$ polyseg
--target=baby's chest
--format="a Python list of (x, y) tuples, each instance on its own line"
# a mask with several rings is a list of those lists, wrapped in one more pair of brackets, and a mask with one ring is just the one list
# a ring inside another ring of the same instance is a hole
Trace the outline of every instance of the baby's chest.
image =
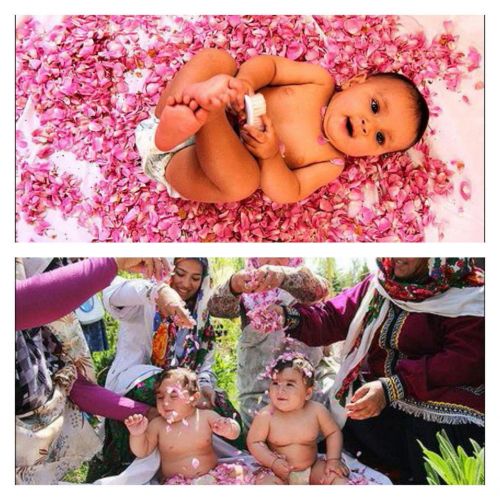
[(309, 164), (330, 159), (331, 155), (331, 147), (323, 141), (321, 109), (324, 103), (314, 94), (301, 88), (301, 86), (284, 86), (270, 89), (265, 92), (268, 114), (272, 122), (281, 144), (281, 152), (287, 164), (292, 168), (302, 167)]
[(319, 433), (319, 429), (315, 420), (306, 418), (299, 418), (295, 419), (276, 419), (272, 422), (269, 433), (269, 440), (276, 446), (285, 446), (291, 444), (306, 444), (315, 441)]
[(162, 451), (166, 453), (182, 453), (190, 450), (203, 448), (209, 445), (211, 441), (211, 437), (210, 432), (206, 429), (196, 428), (198, 429), (190, 429), (189, 426), (185, 426), (181, 429), (177, 429), (166, 426), (166, 427), (160, 436), (159, 445)]

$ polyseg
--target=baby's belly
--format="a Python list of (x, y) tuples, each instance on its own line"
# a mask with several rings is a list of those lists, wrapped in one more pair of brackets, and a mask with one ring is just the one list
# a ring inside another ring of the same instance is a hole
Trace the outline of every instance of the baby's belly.
[(160, 449), (162, 474), (164, 478), (169, 478), (175, 475), (180, 474), (188, 478), (192, 478), (206, 474), (217, 465), (217, 458), (213, 450), (194, 450), (188, 454), (178, 455), (174, 453), (162, 453)]
[(295, 443), (284, 446), (272, 446), (272, 449), (278, 454), (285, 456), (290, 466), (291, 466), (296, 470), (303, 470), (313, 465), (317, 458), (317, 448), (315, 443), (299, 444)]

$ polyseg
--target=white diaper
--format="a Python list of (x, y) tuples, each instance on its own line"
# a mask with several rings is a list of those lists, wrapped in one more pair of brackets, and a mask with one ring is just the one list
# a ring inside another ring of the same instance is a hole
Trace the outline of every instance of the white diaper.
[(135, 131), (136, 144), (141, 160), (142, 169), (145, 175), (166, 187), (169, 196), (176, 198), (184, 198), (165, 180), (165, 172), (168, 165), (171, 160), (177, 152), (185, 148), (194, 144), (195, 140), (194, 135), (167, 152), (159, 150), (155, 144), (155, 134), (159, 123), (159, 119), (153, 116), (139, 123)]
[(305, 469), (300, 471), (293, 471), (289, 473), (288, 480), (289, 485), (310, 485), (311, 466)]

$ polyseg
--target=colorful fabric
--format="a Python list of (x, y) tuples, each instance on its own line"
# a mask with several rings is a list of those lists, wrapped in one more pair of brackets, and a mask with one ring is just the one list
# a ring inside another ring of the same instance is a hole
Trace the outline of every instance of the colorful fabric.
[[(430, 312), (434, 314), (451, 317), (474, 315), (481, 315), (481, 306), (484, 301), (482, 287), (484, 283), (484, 273), (475, 267), (472, 259), (464, 258), (429, 259), (428, 278), (420, 283), (399, 281), (394, 276), (394, 266), (393, 259), (378, 259), (379, 273), (372, 279), (352, 322), (351, 322), (343, 349), (341, 367), (335, 381), (331, 405), (339, 423), (343, 425), (346, 417), (344, 406), (351, 398), (354, 391), (353, 384), (359, 377), (361, 369), (369, 352), (376, 332), (381, 328), (392, 305), (410, 312)], [(389, 373), (387, 382), (393, 389), (388, 393), (394, 404), (397, 397), (405, 395), (402, 385), (398, 385), (399, 379), (391, 378), (394, 373)], [(469, 288), (475, 289), (470, 295)], [(449, 300), (451, 292), (454, 299)], [(482, 311), (484, 316), (484, 303)]]
[(387, 292), (392, 299), (406, 301), (414, 301), (419, 302), (444, 292), (451, 288), (461, 288), (484, 286), (484, 272), (474, 265), (473, 258), (430, 258), (428, 266), (428, 279), (422, 283), (406, 282), (397, 279), (394, 275), (394, 258), (378, 258), (377, 263), (379, 270), (377, 278), (379, 283)]
[[(203, 265), (202, 280), (199, 291), (186, 303), (197, 325), (191, 330), (177, 327), (170, 318), (163, 318), (158, 311), (154, 317), (152, 348), (152, 363), (162, 368), (181, 366), (195, 371), (203, 362), (208, 352), (213, 349), (215, 341), (215, 333), (210, 321), (207, 304), (210, 294), (211, 286), (208, 268), (208, 260), (204, 258), (195, 258)], [(178, 338), (182, 341), (182, 354), (178, 356)], [(181, 260), (175, 258), (174, 265)]]
[[(45, 363), (44, 375), (50, 378), (51, 392), (49, 397), (44, 398), (45, 392), (38, 393), (38, 398), (24, 398), (23, 403), (38, 401), (39, 405), (31, 411), (21, 415), (16, 415), (16, 484), (54, 484), (61, 480), (68, 471), (81, 465), (83, 461), (88, 460), (99, 450), (101, 443), (95, 432), (79, 410), (67, 397), (78, 374), (90, 380), (94, 380), (93, 368), (88, 349), (80, 326), (75, 315), (72, 313), (35, 331), (16, 332), (17, 337), (31, 338), (38, 337), (41, 343), (34, 345), (40, 357), (23, 358), (29, 364), (16, 362), (16, 397), (18, 392), (18, 381), (32, 380), (21, 371), (25, 368), (31, 374), (40, 372), (37, 363)], [(64, 264), (61, 260), (55, 259), (47, 269), (49, 270)], [(31, 388), (37, 391), (42, 386), (31, 384)], [(21, 354), (16, 352), (16, 358)], [(19, 271), (18, 276), (24, 274)]]

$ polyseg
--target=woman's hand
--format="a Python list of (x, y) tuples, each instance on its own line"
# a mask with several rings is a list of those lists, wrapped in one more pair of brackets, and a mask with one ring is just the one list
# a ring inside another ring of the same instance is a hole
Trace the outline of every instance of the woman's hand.
[(166, 259), (162, 258), (115, 258), (116, 263), (119, 271), (126, 271), (134, 273), (138, 273), (148, 278), (154, 278), (159, 281), (162, 281), (171, 271), (170, 265)]
[(164, 316), (170, 317), (177, 326), (188, 328), (193, 328), (196, 324), (189, 311), (185, 306), (184, 302), (177, 293), (177, 292), (167, 285), (163, 285), (158, 291), (158, 295), (156, 301), (159, 312)]
[(285, 278), (285, 274), (281, 266), (265, 265), (254, 271), (254, 280), (258, 286), (252, 291), (257, 292), (280, 288)]
[(211, 386), (206, 385), (200, 387), (201, 397), (197, 404), (197, 408), (208, 409), (213, 409), (215, 406), (215, 402), (216, 394), (214, 390)]
[(386, 400), (382, 384), (379, 380), (363, 384), (354, 394), (350, 403), (346, 405), (347, 417), (356, 420), (362, 420), (373, 417), (378, 416), (386, 405)]
[(245, 146), (250, 152), (254, 156), (259, 159), (264, 160), (270, 159), (279, 154), (279, 140), (271, 121), (267, 115), (262, 115), (262, 120), (264, 127), (264, 131), (260, 130), (256, 127), (247, 124), (243, 126), (240, 134)]

